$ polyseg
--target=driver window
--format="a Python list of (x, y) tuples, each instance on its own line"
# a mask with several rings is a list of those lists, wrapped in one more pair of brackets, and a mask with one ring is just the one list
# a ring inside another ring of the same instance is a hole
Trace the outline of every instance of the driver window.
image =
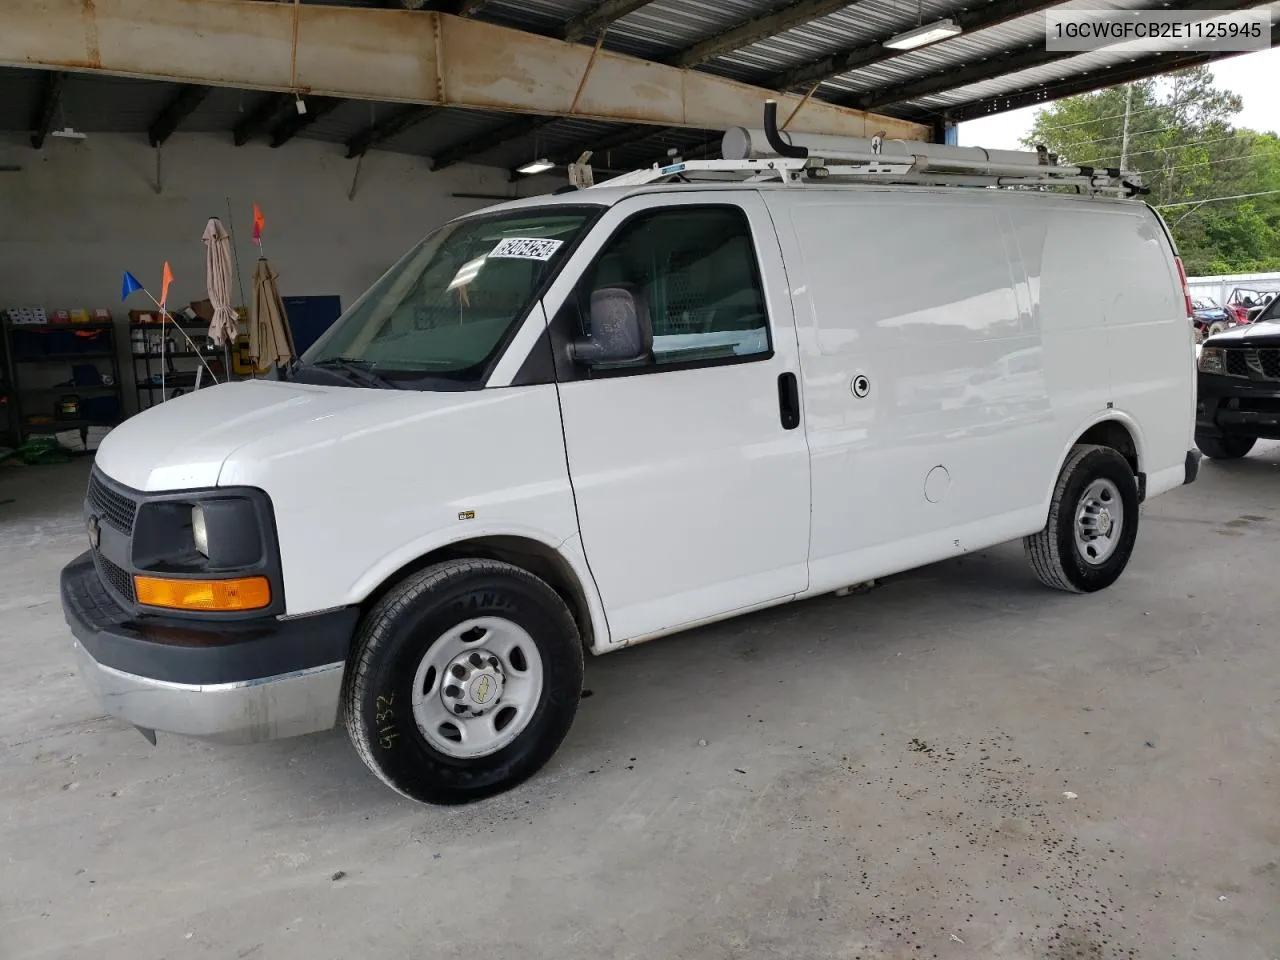
[(588, 335), (590, 292), (603, 287), (628, 285), (649, 308), (653, 337), (652, 357), (638, 366), (711, 363), (764, 358), (771, 353), (764, 296), (750, 229), (744, 213), (736, 207), (683, 206), (642, 214), (623, 225), (587, 272), (577, 297), (583, 335)]

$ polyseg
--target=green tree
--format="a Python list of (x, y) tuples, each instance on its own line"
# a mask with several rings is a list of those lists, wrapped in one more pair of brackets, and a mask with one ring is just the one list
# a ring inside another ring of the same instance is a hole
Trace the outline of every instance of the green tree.
[(1280, 269), (1280, 193), (1235, 200), (1217, 199), (1280, 189), (1280, 137), (1234, 127), (1232, 121), (1242, 106), (1238, 95), (1216, 87), (1208, 67), (1197, 67), (1170, 75), (1058, 101), (1039, 112), (1024, 145), (1044, 144), (1065, 163), (1110, 167), (1119, 167), (1124, 146), (1126, 109), (1128, 114), (1127, 169), (1137, 171), (1151, 191), (1148, 201), (1164, 210), (1190, 274)]

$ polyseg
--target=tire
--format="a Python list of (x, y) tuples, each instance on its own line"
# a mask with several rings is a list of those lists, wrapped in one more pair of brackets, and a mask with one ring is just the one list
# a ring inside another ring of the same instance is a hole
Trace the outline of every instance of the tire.
[[(1137, 536), (1139, 508), (1137, 484), (1131, 467), (1122, 455), (1112, 448), (1092, 445), (1076, 445), (1071, 451), (1062, 469), (1055, 487), (1045, 530), (1023, 539), (1024, 549), (1038, 578), (1047, 586), (1070, 592), (1088, 593), (1107, 588), (1118, 579), (1129, 561)], [(1105, 513), (1109, 535), (1096, 540), (1086, 537), (1087, 546), (1082, 550), (1077, 527), (1082, 511), (1093, 518), (1084, 529), (1097, 536), (1102, 527), (1099, 515)], [(1086, 509), (1090, 504), (1103, 507), (1100, 512)], [(1095, 556), (1087, 555), (1086, 550), (1094, 550)], [(1116, 501), (1121, 509), (1115, 510)]]
[[(405, 797), (426, 803), (458, 805), (511, 789), (537, 772), (553, 756), (573, 722), (582, 691), (583, 651), (577, 626), (566, 604), (549, 585), (523, 569), (499, 561), (472, 559), (447, 561), (412, 574), (382, 597), (362, 621), (344, 682), (343, 705), (347, 729), (359, 755), (374, 774)], [(453, 718), (451, 710), (490, 710), (477, 717)], [(477, 755), (462, 755), (468, 750), (482, 749), (491, 740), (495, 748)], [(511, 706), (518, 686), (524, 696), (519, 708)], [(495, 732), (504, 716), (515, 717), (502, 732)], [(482, 704), (495, 686), (499, 691), (488, 706)], [(460, 650), (452, 665), (440, 659)], [(493, 674), (491, 684), (479, 679), (486, 672)]]
[(1256, 437), (1229, 436), (1217, 438), (1198, 435), (1195, 438), (1196, 446), (1206, 456), (1213, 459), (1225, 460), (1242, 458), (1249, 453), (1256, 443)]
[(1217, 321), (1209, 326), (1206, 335), (1211, 336), (1226, 331), (1230, 325), (1225, 321)]

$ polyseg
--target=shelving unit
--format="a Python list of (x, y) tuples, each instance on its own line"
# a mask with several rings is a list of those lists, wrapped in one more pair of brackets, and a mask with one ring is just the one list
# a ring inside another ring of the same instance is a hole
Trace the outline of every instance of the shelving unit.
[[(144, 352), (132, 352), (133, 373), (139, 411), (195, 388), (200, 356), (204, 359), (220, 381), (225, 381), (229, 364), (226, 351), (210, 346), (207, 350), (195, 351), (176, 327), (185, 332), (196, 345), (206, 345), (208, 325), (205, 321), (177, 321), (163, 324), (163, 335), (169, 340), (165, 351), (155, 350), (152, 338), (161, 334), (161, 323), (130, 322), (131, 349), (137, 351), (141, 345)], [(206, 372), (200, 384), (201, 388), (212, 385), (214, 381)], [(179, 368), (174, 361), (195, 361)], [(140, 345), (137, 331), (142, 331), (144, 336)], [(160, 377), (163, 370), (163, 385)]]
[[(123, 418), (122, 382), (116, 347), (115, 328), (113, 323), (66, 323), (20, 324), (5, 323), (3, 329), (6, 377), (4, 385), (8, 418), (19, 444), (31, 435), (98, 426), (116, 426)], [(77, 400), (77, 414), (59, 415), (63, 398)], [(92, 366), (97, 375), (86, 376), (85, 368)], [(104, 374), (110, 377), (109, 384), (102, 381)], [(0, 428), (4, 427), (4, 417), (0, 415)]]

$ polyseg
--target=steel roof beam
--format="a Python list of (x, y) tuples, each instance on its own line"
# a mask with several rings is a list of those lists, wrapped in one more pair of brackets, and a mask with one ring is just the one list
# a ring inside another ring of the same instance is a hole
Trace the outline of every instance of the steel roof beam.
[[(89, 4), (81, 0), (27, 0), (6, 17), (6, 29), (0, 31), (0, 65), (86, 72), (324, 97), (460, 107), (497, 112), (704, 129), (758, 125), (768, 90), (719, 76), (648, 61), (614, 51), (439, 12), (240, 0), (165, 0), (163, 20), (156, 20), (154, 0), (114, 0)], [(778, 97), (780, 115), (792, 117), (788, 130), (861, 136), (883, 129), (887, 136), (919, 140), (927, 131), (891, 117), (873, 117), (819, 100), (789, 95)]]
[(347, 158), (352, 159), (363, 155), (371, 148), (413, 127), (438, 111), (436, 107), (414, 105), (403, 107), (379, 121), (372, 123), (347, 141)]
[(1132, 62), (1110, 68), (1099, 68), (1078, 77), (1028, 86), (1005, 93), (945, 108), (945, 118), (953, 122), (962, 122), (1080, 94), (1092, 92), (1124, 83), (1134, 82), (1161, 74), (1199, 65), (1239, 54), (1239, 52), (1164, 52), (1147, 56)]
[(689, 47), (668, 60), (672, 65), (687, 68), (696, 66), (729, 52), (743, 48), (826, 16), (849, 6), (853, 0), (798, 0), (789, 5), (773, 12), (752, 18)]
[(62, 93), (68, 73), (62, 72), (51, 72), (46, 77), (37, 107), (32, 119), (30, 143), (34, 149), (41, 149), (50, 131), (60, 103)]
[[(781, 90), (810, 86), (892, 58), (903, 56), (911, 51), (885, 47), (884, 42), (896, 34), (888, 33), (880, 41), (839, 52), (775, 75), (765, 85)], [(991, 3), (953, 14), (952, 18), (963, 30), (962, 36), (993, 27), (1011, 20), (1060, 5), (1063, 0), (996, 0)]]
[(576, 42), (588, 36), (593, 36), (614, 22), (647, 5), (652, 0), (602, 0), (568, 21), (563, 28), (561, 34), (565, 41)]
[(174, 133), (182, 122), (199, 107), (211, 91), (209, 86), (189, 84), (181, 87), (156, 117), (149, 127), (148, 136), (151, 147), (159, 147)]
[(273, 149), (280, 147), (306, 128), (333, 111), (344, 102), (341, 98), (318, 97), (305, 97), (304, 101), (306, 108), (306, 113), (299, 113), (295, 110), (285, 115), (272, 130), (270, 145)]
[(286, 94), (268, 94), (233, 128), (233, 141), (236, 146), (242, 146), (254, 137), (263, 133), (272, 126), (286, 106), (294, 102), (294, 98)]
[[(951, 91), (1050, 63), (1082, 56), (1086, 51), (1049, 51), (1040, 46), (1033, 45), (1019, 50), (1010, 51), (972, 64), (953, 67), (939, 73), (846, 98), (842, 101), (866, 109), (875, 109), (932, 95)], [(1251, 8), (1258, 5), (1256, 0), (1174, 0), (1166, 5), (1160, 6), (1160, 10), (1177, 10), (1184, 9), (1221, 11)]]
[(508, 142), (525, 136), (553, 122), (544, 118), (532, 117), (509, 122), (500, 127), (438, 152), (432, 155), (431, 170), (437, 171), (451, 166)]
[(587, 141), (583, 141), (573, 147), (565, 149), (554, 158), (559, 166), (574, 162), (585, 152), (599, 154), (666, 133), (678, 128), (661, 127), (645, 124), (637, 124), (619, 128), (615, 132)]

